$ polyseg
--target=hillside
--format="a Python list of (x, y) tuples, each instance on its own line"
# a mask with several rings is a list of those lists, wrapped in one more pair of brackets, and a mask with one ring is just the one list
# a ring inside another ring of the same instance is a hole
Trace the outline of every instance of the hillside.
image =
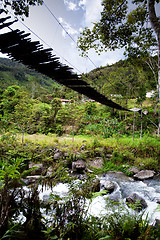
[[(156, 89), (157, 82), (154, 77), (153, 73), (147, 65), (147, 64), (141, 62), (141, 64), (134, 64), (126, 60), (121, 60), (114, 64), (103, 67), (97, 68), (86, 74), (82, 74), (82, 78), (101, 93), (111, 99), (115, 100), (116, 95), (116, 101), (121, 102), (123, 98), (123, 100), (136, 98), (141, 95), (145, 95), (146, 92)], [(36, 72), (33, 70), (28, 68), (22, 64), (11, 60), (6, 58), (0, 58), (0, 88), (5, 89), (9, 86), (13, 85), (17, 85), (21, 87), (26, 87), (30, 93), (33, 89), (37, 91), (39, 96), (42, 94), (54, 94), (55, 97), (66, 98), (68, 99), (80, 97), (77, 93), (70, 89), (66, 87), (59, 84), (52, 79), (48, 77)]]
[(11, 60), (6, 58), (0, 58), (0, 88), (4, 89), (9, 86), (12, 85), (25, 86), (29, 91), (31, 86), (31, 80), (32, 82), (34, 81), (38, 86), (46, 89), (50, 92), (54, 88), (59, 85), (56, 82), (49, 78), (43, 75), (38, 73), (33, 70), (28, 68), (22, 64)]
[[(157, 81), (157, 77), (155, 78), (153, 73), (147, 64), (142, 62), (138, 63), (131, 62), (128, 60), (120, 60), (120, 61), (114, 64), (103, 67), (98, 68), (93, 70), (87, 74), (85, 74), (82, 76), (91, 86), (95, 88), (103, 94), (111, 98), (112, 100), (113, 96), (121, 95), (124, 99), (129, 99), (134, 98), (139, 96), (142, 91), (145, 93), (148, 91), (154, 90), (156, 89)], [(157, 74), (157, 72), (155, 72), (155, 77)]]

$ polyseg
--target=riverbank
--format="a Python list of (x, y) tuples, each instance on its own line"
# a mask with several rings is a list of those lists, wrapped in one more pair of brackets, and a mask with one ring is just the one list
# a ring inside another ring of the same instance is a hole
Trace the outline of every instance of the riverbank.
[[(132, 136), (126, 137), (113, 137), (105, 139), (99, 136), (95, 137), (78, 135), (79, 136), (68, 136), (58, 137), (52, 134), (47, 135), (39, 134), (35, 134), (33, 135), (25, 135), (25, 143), (27, 144), (31, 143), (37, 145), (38, 145), (42, 148), (49, 147), (56, 147), (57, 151), (62, 152), (67, 152), (68, 158), (71, 158), (71, 161), (73, 161), (81, 159), (87, 161), (93, 158), (97, 157), (97, 166), (95, 164), (95, 172), (97, 167), (97, 172), (103, 172), (111, 170), (124, 171), (133, 166), (138, 167), (140, 171), (146, 169), (150, 170), (154, 170), (155, 172), (159, 172), (160, 166), (160, 139), (156, 136), (145, 136), (140, 140), (138, 137), (133, 140)], [(99, 162), (98, 160), (99, 156)]]
[[(148, 221), (144, 223), (142, 217), (143, 214), (130, 216), (121, 210), (121, 218), (117, 218), (111, 214), (112, 219), (88, 215), (86, 211), (86, 202), (89, 197), (93, 197), (93, 192), (98, 195), (105, 192), (100, 191), (101, 186), (93, 190), (93, 183), (95, 183), (96, 175), (105, 176), (110, 171), (123, 171), (128, 176), (134, 174), (128, 170), (134, 166), (139, 168), (139, 170), (154, 170), (157, 175), (159, 172), (159, 139), (155, 137), (146, 137), (141, 140), (137, 139), (134, 141), (130, 138), (112, 138), (104, 139), (99, 137), (81, 136), (68, 136), (58, 137), (54, 135), (25, 135), (22, 143), (20, 135), (4, 134), (1, 138), (0, 144), (1, 168), (0, 174), (1, 182), (1, 200), (0, 198), (1, 216), (0, 235), (2, 239), (8, 231), (12, 239), (27, 240), (34, 238), (43, 240), (58, 239), (76, 239), (99, 240), (108, 237), (108, 239), (146, 239), (142, 235), (154, 236), (154, 238), (147, 238), (155, 240), (159, 233), (156, 229), (151, 227)], [(44, 190), (47, 185), (51, 190), (60, 183), (65, 184), (69, 184), (69, 198), (66, 194), (63, 199), (56, 194), (52, 194), (51, 199), (44, 204), (39, 197), (39, 188), (40, 184)], [(77, 170), (85, 176), (84, 185), (80, 179), (78, 188), (75, 189), (73, 184), (76, 178)], [(42, 216), (41, 207), (43, 207), (46, 215)], [(52, 222), (49, 221), (51, 214), (53, 217)], [(22, 222), (20, 216), (23, 214), (24, 217)], [(146, 188), (148, 189), (147, 185), (144, 185), (144, 193)], [(125, 226), (123, 219), (127, 219)], [(108, 226), (114, 226), (113, 230)], [(28, 190), (26, 194), (25, 186)], [(133, 226), (130, 228), (131, 222)], [(76, 162), (78, 167), (76, 169)]]

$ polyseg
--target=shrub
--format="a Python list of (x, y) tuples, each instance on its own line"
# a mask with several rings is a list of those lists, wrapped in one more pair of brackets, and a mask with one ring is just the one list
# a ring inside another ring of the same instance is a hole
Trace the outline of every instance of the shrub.
[(142, 169), (154, 170), (158, 170), (159, 169), (158, 160), (153, 158), (143, 158), (143, 159), (141, 158), (137, 158), (135, 161), (135, 165), (137, 165)]

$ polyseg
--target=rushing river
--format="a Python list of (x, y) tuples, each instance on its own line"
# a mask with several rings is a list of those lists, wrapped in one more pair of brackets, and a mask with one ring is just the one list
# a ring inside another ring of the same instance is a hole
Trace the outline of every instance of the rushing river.
[(108, 180), (114, 182), (116, 186), (115, 190), (110, 194), (105, 195), (107, 196), (98, 197), (98, 199), (95, 199), (92, 204), (90, 210), (91, 214), (98, 215), (101, 213), (106, 215), (107, 211), (105, 209), (106, 202), (105, 199), (107, 197), (112, 200), (120, 202), (126, 206), (126, 198), (130, 196), (134, 193), (136, 193), (146, 201), (147, 205), (147, 207), (144, 214), (144, 218), (148, 213), (148, 217), (152, 223), (156, 218), (160, 220), (160, 204), (157, 203), (157, 201), (160, 201), (160, 177), (157, 177), (157, 178), (144, 181), (134, 181), (133, 179), (123, 176), (125, 175), (110, 173), (105, 176), (100, 178), (102, 186), (104, 181)]
[[(136, 193), (145, 200), (147, 204), (147, 208), (145, 210), (144, 217), (148, 214), (151, 224), (156, 219), (160, 219), (160, 204), (156, 203), (159, 201), (160, 203), (160, 176), (153, 179), (151, 179), (143, 181), (135, 181), (131, 178), (127, 177), (120, 173), (109, 173), (102, 177), (99, 177), (101, 185), (102, 186), (105, 181), (110, 181), (114, 182), (115, 186), (116, 186), (114, 191), (110, 194), (107, 194), (103, 196), (99, 196), (93, 199), (89, 204), (89, 206), (88, 213), (92, 215), (97, 216), (103, 215), (108, 213), (107, 203), (106, 199), (108, 198), (112, 200), (117, 201), (121, 203), (127, 208), (128, 208), (126, 204), (126, 198), (134, 193)], [(48, 188), (47, 188), (42, 191), (41, 190), (41, 185), (39, 188), (40, 192), (40, 196), (39, 194), (41, 200), (45, 200), (49, 199), (50, 193), (55, 194), (60, 196), (63, 197), (67, 196), (69, 189), (67, 184), (65, 184), (59, 183), (59, 184), (55, 186), (52, 190)]]

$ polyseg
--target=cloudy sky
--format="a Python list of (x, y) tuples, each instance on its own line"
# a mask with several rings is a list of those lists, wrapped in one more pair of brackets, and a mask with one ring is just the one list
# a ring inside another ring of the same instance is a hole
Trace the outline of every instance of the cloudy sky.
[[(101, 0), (44, 0), (45, 4), (41, 6), (30, 7), (30, 16), (23, 21), (19, 21), (11, 26), (14, 29), (18, 28), (27, 32), (32, 31), (31, 36), (32, 40), (39, 40), (43, 44), (44, 48), (52, 47), (53, 53), (60, 57), (60, 62), (73, 67), (75, 72), (79, 74), (88, 72), (96, 67), (103, 66), (116, 62), (123, 58), (124, 58), (122, 49), (115, 52), (110, 52), (100, 54), (102, 55), (97, 55), (94, 50), (90, 50), (88, 54), (89, 58), (80, 57), (80, 53), (77, 48), (76, 44), (77, 38), (82, 30), (87, 26), (90, 27), (92, 23), (98, 21), (100, 17), (100, 13), (102, 9), (101, 4)], [(0, 55), (1, 57), (5, 55)]]

